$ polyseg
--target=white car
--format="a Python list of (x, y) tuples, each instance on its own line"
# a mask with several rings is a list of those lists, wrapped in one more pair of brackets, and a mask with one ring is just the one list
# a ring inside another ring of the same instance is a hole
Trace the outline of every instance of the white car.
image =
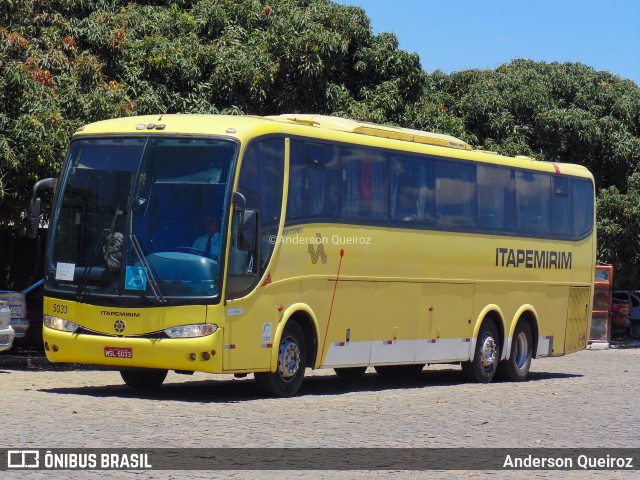
[(15, 333), (11, 325), (11, 311), (8, 303), (0, 300), (0, 351), (8, 350), (12, 347), (14, 338), (15, 338)]
[(0, 301), (8, 302), (11, 313), (11, 325), (15, 333), (15, 338), (20, 338), (25, 337), (30, 324), (27, 315), (27, 303), (23, 292), (8, 291), (0, 291)]

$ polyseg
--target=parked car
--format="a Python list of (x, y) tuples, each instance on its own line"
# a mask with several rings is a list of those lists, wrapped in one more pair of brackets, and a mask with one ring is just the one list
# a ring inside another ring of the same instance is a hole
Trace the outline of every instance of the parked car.
[[(632, 291), (614, 291), (612, 297), (613, 301), (626, 301), (629, 309), (629, 324), (627, 326), (630, 336), (637, 339), (640, 339), (640, 293)], [(612, 327), (613, 325), (613, 318), (612, 320)]]
[(611, 310), (611, 326), (612, 330), (626, 329), (630, 327), (630, 320), (629, 313), (630, 311), (628, 298), (620, 296), (616, 297), (612, 297)]
[(25, 336), (29, 328), (30, 321), (27, 318), (27, 304), (24, 293), (12, 291), (0, 291), (0, 301), (3, 301), (7, 303), (10, 309), (11, 317), (11, 325), (15, 333), (15, 338), (21, 338)]
[(8, 350), (12, 347), (15, 336), (15, 333), (11, 325), (11, 313), (10, 308), (8, 303), (4, 301), (0, 301), (0, 351)]

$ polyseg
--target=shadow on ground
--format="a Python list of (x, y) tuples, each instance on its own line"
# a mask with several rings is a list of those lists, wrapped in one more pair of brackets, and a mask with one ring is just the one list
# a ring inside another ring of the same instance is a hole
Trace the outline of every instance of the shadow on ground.
[[(148, 391), (133, 390), (124, 385), (49, 388), (39, 390), (46, 393), (72, 395), (83, 395), (97, 397), (112, 397), (150, 399), (169, 401), (210, 403), (231, 403), (249, 401), (264, 398), (250, 376), (244, 379), (214, 380), (195, 381), (175, 383), (165, 383), (160, 389)], [(298, 396), (314, 396), (341, 395), (360, 392), (372, 392), (414, 389), (421, 389), (438, 386), (453, 387), (468, 383), (459, 369), (453, 365), (451, 369), (432, 371), (426, 369), (413, 379), (400, 379), (386, 378), (375, 373), (369, 373), (356, 380), (346, 380), (334, 375), (306, 377)], [(581, 377), (581, 375), (569, 373), (531, 372), (527, 382)], [(497, 381), (491, 384), (498, 388), (511, 383)]]

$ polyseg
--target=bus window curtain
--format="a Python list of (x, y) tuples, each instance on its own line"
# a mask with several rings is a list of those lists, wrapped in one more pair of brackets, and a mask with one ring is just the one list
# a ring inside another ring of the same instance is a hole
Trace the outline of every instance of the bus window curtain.
[(399, 178), (401, 173), (402, 167), (401, 163), (396, 159), (390, 159), (390, 184), (391, 192), (390, 211), (392, 219), (396, 219), (396, 213), (398, 201), (399, 187)]
[(372, 184), (373, 190), (371, 196), (371, 213), (372, 217), (378, 220), (383, 220), (387, 219), (387, 205), (388, 201), (386, 183), (386, 162), (381, 160), (376, 161), (369, 161), (372, 172)]
[(341, 159), (343, 167), (344, 177), (343, 214), (346, 216), (357, 216), (359, 212), (359, 176), (357, 159), (353, 154), (351, 149), (341, 149)]
[(427, 171), (426, 167), (422, 166), (418, 168), (418, 186), (419, 186), (417, 202), (417, 216), (419, 220), (425, 219), (427, 196), (428, 191), (427, 180)]
[(323, 165), (310, 165), (306, 172), (307, 174), (306, 181), (308, 186), (307, 197), (309, 208), (309, 216), (314, 217), (322, 216), (324, 210), (325, 200), (326, 170)]

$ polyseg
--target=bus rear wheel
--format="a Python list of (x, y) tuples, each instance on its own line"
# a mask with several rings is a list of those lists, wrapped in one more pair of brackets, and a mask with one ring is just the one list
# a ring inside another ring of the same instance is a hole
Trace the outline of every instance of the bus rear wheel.
[(150, 369), (126, 369), (119, 372), (126, 385), (137, 390), (151, 390), (159, 388), (164, 381), (168, 373), (168, 370)]
[(364, 367), (351, 367), (335, 368), (334, 370), (337, 375), (341, 378), (350, 380), (354, 380), (362, 377), (366, 371), (366, 366)]
[(496, 327), (493, 321), (485, 321), (482, 325), (478, 334), (475, 348), (475, 352), (473, 360), (461, 363), (463, 373), (467, 379), (481, 383), (489, 383), (493, 378), (497, 369), (500, 357), (500, 346), (499, 339)]
[(513, 337), (509, 359), (501, 362), (498, 367), (497, 376), (501, 379), (511, 381), (524, 381), (528, 374), (531, 364), (533, 351), (532, 346), (532, 337), (530, 325), (525, 321), (520, 321), (516, 327)]
[(264, 393), (270, 396), (281, 397), (290, 397), (295, 395), (298, 391), (303, 381), (306, 367), (308, 353), (304, 333), (299, 325), (294, 322), (289, 322), (284, 329), (280, 343), (278, 353), (278, 364), (275, 372), (256, 372), (254, 376), (260, 390)]

